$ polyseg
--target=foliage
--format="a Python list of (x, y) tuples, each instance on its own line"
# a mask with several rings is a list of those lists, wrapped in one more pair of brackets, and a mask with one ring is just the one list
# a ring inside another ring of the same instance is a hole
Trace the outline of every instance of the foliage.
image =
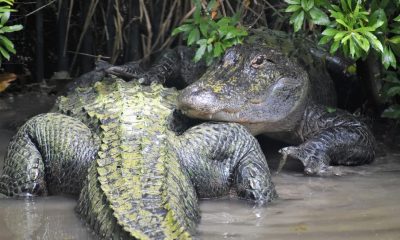
[(400, 6), (400, 1), (378, 0), (343, 0), (337, 1), (315, 0), (284, 0), (289, 4), (285, 11), (292, 13), (291, 22), (294, 26), (294, 31), (299, 31), (305, 20), (317, 25), (322, 25), (325, 27), (320, 40), (320, 44), (326, 44), (331, 43), (330, 50), (332, 54), (336, 52), (340, 49), (345, 55), (355, 60), (366, 57), (372, 48), (381, 55), (382, 63), (387, 70), (390, 67), (397, 68), (396, 56), (400, 56), (400, 11), (398, 10)]
[(14, 45), (10, 39), (5, 36), (5, 33), (8, 33), (18, 31), (22, 29), (22, 25), (6, 25), (8, 20), (9, 20), (11, 12), (15, 12), (15, 10), (11, 8), (14, 3), (14, 0), (0, 0), (0, 55), (0, 64), (3, 57), (4, 58), (8, 60), (10, 59), (10, 53), (15, 54), (16, 52), (14, 46)]
[[(207, 6), (203, 9), (200, 0), (194, 0), (196, 8), (192, 19), (186, 20), (184, 24), (173, 30), (172, 35), (175, 35), (179, 33), (183, 33), (184, 39), (188, 40), (186, 45), (191, 46), (195, 45), (197, 50), (195, 54), (194, 61), (197, 62), (204, 58), (208, 66), (211, 64), (214, 58), (220, 57), (224, 53), (226, 49), (234, 45), (242, 43), (244, 37), (247, 36), (247, 31), (239, 23), (239, 13), (232, 17), (222, 16), (221, 15), (218, 10), (219, 6), (219, 1), (212, 0), (208, 2)], [(202, 9), (205, 11), (202, 14)]]
[(395, 119), (400, 119), (400, 105), (398, 100), (400, 99), (400, 70), (396, 71), (386, 71), (384, 79), (385, 84), (384, 85), (382, 93), (385, 100), (391, 104), (392, 104), (390, 107), (385, 110), (382, 114), (383, 117)]
[[(400, 58), (400, 0), (342, 0), (338, 1), (316, 0), (285, 0), (288, 5), (285, 11), (292, 14), (290, 20), (293, 25), (296, 32), (300, 30), (305, 22), (317, 25), (321, 25), (323, 30), (321, 34), (320, 44), (330, 44), (330, 52), (333, 54), (340, 50), (347, 56), (355, 60), (361, 59), (365, 59), (372, 49), (378, 53), (381, 57), (381, 62), (385, 69), (391, 68), (396, 69), (398, 65), (397, 58)], [(397, 77), (393, 78), (393, 73), (386, 71), (386, 84), (382, 90), (387, 102), (393, 104), (381, 115), (385, 117), (400, 119), (400, 107), (398, 99), (400, 94), (400, 82)]]

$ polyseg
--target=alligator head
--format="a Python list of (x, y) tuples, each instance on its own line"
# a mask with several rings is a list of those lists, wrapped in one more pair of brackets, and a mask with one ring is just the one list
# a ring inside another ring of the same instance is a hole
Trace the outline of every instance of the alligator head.
[(279, 51), (261, 44), (244, 44), (230, 48), (219, 62), (210, 67), (200, 79), (181, 91), (178, 101), (178, 108), (190, 117), (210, 120), (236, 122), (246, 126), (254, 135), (266, 132), (285, 132), (293, 130), (300, 122), (310, 91), (309, 79), (307, 73), (297, 64), (296, 60), (289, 58)]

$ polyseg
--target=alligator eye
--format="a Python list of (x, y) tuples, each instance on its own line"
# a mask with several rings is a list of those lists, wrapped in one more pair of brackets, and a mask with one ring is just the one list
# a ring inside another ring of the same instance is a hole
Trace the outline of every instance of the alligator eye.
[(265, 55), (259, 55), (255, 57), (251, 62), (251, 66), (254, 68), (258, 68), (266, 62), (266, 61), (274, 63), (272, 62), (274, 61), (272, 61), (268, 59), (267, 59)]

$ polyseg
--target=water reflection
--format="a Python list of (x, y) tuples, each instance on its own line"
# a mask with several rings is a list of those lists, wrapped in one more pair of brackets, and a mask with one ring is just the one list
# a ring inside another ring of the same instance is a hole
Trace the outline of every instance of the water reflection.
[(73, 209), (76, 203), (75, 199), (71, 199), (64, 197), (49, 197), (45, 198), (25, 199), (4, 199), (0, 200), (0, 239), (42, 239), (46, 240), (63, 239), (94, 239), (90, 232), (79, 219)]

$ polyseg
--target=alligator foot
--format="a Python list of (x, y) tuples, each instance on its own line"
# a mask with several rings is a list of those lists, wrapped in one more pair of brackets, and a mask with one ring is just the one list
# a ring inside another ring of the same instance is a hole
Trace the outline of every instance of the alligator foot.
[(329, 156), (325, 153), (314, 149), (299, 147), (290, 146), (280, 149), (279, 153), (283, 154), (277, 171), (279, 172), (283, 167), (286, 162), (288, 157), (300, 160), (304, 166), (304, 172), (306, 175), (325, 176), (334, 176), (343, 175), (339, 168), (333, 166), (329, 166), (330, 160)]

